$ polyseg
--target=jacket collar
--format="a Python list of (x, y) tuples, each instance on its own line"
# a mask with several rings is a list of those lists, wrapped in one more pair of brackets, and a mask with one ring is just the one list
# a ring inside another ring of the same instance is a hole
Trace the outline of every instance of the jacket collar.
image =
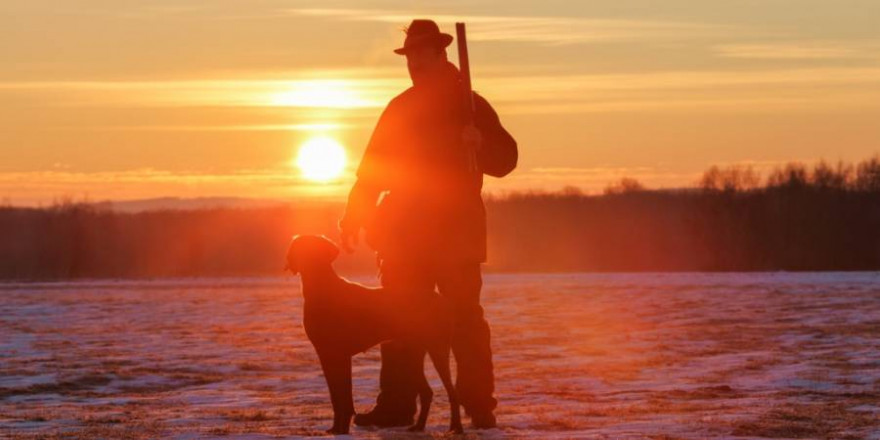
[(424, 78), (414, 85), (418, 90), (423, 88), (445, 90), (456, 88), (460, 86), (460, 74), (458, 68), (449, 61), (431, 73), (426, 74)]

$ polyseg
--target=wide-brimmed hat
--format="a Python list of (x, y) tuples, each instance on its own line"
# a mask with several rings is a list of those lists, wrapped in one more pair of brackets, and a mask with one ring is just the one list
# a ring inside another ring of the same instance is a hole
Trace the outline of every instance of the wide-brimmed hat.
[(405, 55), (407, 51), (417, 47), (432, 46), (443, 48), (447, 47), (453, 41), (453, 37), (449, 34), (441, 33), (438, 26), (434, 21), (425, 19), (414, 19), (406, 29), (406, 36), (403, 47), (394, 50), (394, 52), (401, 55)]

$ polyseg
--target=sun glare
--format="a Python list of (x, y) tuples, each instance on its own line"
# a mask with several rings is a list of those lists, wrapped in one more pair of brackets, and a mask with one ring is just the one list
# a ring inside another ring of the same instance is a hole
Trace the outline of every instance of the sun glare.
[(323, 136), (311, 138), (300, 147), (295, 162), (296, 165), (306, 179), (317, 182), (326, 182), (339, 177), (345, 168), (346, 160), (345, 148), (337, 141), (329, 137)]
[(351, 81), (341, 80), (307, 80), (294, 82), (288, 90), (274, 94), (271, 98), (272, 105), (291, 107), (345, 108), (355, 108), (369, 105), (352, 86)]

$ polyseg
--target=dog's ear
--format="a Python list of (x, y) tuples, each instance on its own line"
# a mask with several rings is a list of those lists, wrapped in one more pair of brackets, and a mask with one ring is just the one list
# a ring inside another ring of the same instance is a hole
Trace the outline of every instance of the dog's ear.
[(295, 276), (299, 271), (298, 262), (298, 251), (297, 240), (299, 236), (295, 235), (292, 239), (289, 246), (286, 257), (286, 262), (284, 270), (289, 271)]

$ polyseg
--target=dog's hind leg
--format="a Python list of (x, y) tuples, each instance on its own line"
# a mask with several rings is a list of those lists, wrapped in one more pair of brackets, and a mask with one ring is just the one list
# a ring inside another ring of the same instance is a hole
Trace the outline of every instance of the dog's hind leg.
[(351, 418), (355, 415), (352, 392), (352, 377), (351, 356), (337, 353), (319, 353), (319, 358), (329, 389), (334, 415), (333, 426), (327, 432), (333, 434), (345, 434), (349, 433)]
[(463, 433), (463, 427), (461, 421), (460, 408), (456, 391), (451, 377), (450, 366), (450, 348), (448, 344), (442, 344), (441, 346), (430, 349), (428, 352), (433, 364), (441, 379), (447, 394), (450, 406), (450, 432), (457, 433)]
[(424, 368), (422, 368), (418, 386), (418, 391), (420, 402), (420, 408), (417, 422), (408, 429), (410, 431), (424, 431), (433, 397), (433, 392), (427, 379), (424, 373)]

